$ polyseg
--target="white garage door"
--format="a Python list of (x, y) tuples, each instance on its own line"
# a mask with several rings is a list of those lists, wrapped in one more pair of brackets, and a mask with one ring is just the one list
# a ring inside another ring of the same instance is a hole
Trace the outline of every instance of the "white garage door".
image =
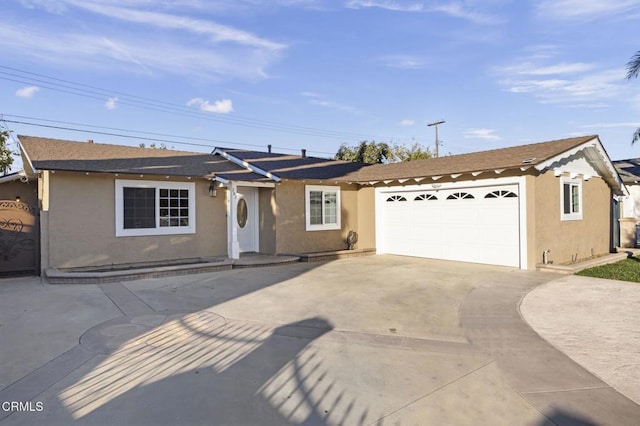
[(382, 203), (381, 229), (382, 233), (382, 252), (393, 254), (470, 262), (520, 267), (519, 211), (518, 190), (517, 184), (499, 186), (438, 190), (422, 190), (379, 192), (379, 207)]

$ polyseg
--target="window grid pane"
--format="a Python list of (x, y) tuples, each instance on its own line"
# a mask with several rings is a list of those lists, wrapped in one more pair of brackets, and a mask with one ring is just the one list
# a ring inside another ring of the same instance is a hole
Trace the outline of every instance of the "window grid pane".
[(325, 192), (324, 195), (324, 224), (337, 224), (337, 194), (334, 192)]
[(571, 190), (571, 185), (569, 184), (563, 184), (563, 210), (564, 214), (570, 214), (571, 212), (571, 196), (570, 198)]
[(155, 188), (147, 188), (123, 187), (123, 204), (124, 210), (123, 219), (123, 225), (124, 229), (135, 229), (156, 228)]
[(571, 189), (572, 212), (573, 213), (579, 213), (580, 209), (579, 204), (579, 189), (578, 185), (573, 185), (572, 184)]
[(315, 225), (321, 225), (323, 216), (322, 211), (322, 205), (323, 193), (320, 191), (310, 191), (310, 224)]
[(189, 226), (189, 205), (188, 190), (166, 189), (160, 189), (160, 206), (162, 207), (160, 210), (160, 227), (182, 227)]

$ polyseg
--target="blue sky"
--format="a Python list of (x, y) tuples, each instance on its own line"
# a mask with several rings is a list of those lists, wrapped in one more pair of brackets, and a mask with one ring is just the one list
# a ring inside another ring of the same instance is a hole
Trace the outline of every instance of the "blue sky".
[(441, 152), (455, 154), (598, 133), (612, 159), (640, 157), (640, 145), (630, 146), (631, 134), (640, 124), (640, 80), (625, 80), (625, 64), (640, 47), (636, 34), (640, 18), (640, 0), (471, 0), (451, 1), (351, 0), (337, 1), (291, 0), (4, 0), (0, 42), (0, 112), (11, 130), (19, 134), (134, 145), (151, 141), (13, 123), (17, 121), (167, 140), (166, 144), (179, 150), (208, 151), (216, 145), (264, 150), (269, 143), (279, 152), (297, 152), (304, 147), (314, 156), (333, 156), (342, 142), (352, 145), (364, 139), (409, 144), (416, 142), (433, 147), (434, 133), (428, 122), (446, 120), (439, 128)]

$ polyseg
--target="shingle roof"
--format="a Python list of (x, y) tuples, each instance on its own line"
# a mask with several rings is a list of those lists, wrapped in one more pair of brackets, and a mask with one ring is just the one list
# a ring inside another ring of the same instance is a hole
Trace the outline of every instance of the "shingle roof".
[(516, 169), (525, 166), (534, 166), (598, 137), (596, 136), (585, 136), (583, 137), (571, 138), (493, 150), (399, 163), (374, 165), (363, 168), (356, 172), (344, 177), (344, 179), (362, 182), (376, 181), (394, 179), (403, 179), (489, 171)]
[[(18, 138), (30, 161), (36, 169), (67, 171), (97, 172), (204, 177), (214, 174), (221, 175), (247, 174), (247, 170), (220, 157), (209, 154), (159, 149), (153, 149), (107, 144), (69, 141), (63, 140), (19, 135)], [(254, 175), (254, 179), (262, 179), (262, 176)]]
[(615, 167), (622, 179), (625, 184), (634, 184), (640, 181), (640, 157), (635, 159), (631, 159), (621, 160), (612, 161)]
[(346, 175), (354, 172), (367, 165), (363, 163), (340, 161), (314, 157), (273, 153), (267, 153), (247, 150), (218, 148), (228, 154), (243, 161), (245, 161), (258, 168), (284, 179), (304, 179), (319, 180), (338, 179)]

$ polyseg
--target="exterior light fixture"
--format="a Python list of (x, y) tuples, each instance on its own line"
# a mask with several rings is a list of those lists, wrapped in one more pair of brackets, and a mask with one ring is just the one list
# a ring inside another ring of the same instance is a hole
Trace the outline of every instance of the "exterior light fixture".
[(208, 191), (209, 191), (209, 196), (212, 197), (216, 197), (217, 193), (216, 187), (214, 181), (211, 181)]
[(16, 194), (15, 201), (19, 203), (20, 201), (21, 203), (21, 198), (18, 194), (17, 196)]

